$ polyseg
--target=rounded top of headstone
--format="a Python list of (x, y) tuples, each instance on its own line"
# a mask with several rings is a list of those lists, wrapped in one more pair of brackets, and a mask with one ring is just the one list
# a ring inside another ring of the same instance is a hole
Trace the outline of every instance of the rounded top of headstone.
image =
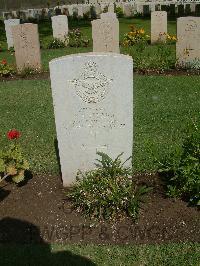
[(73, 59), (77, 58), (92, 57), (108, 57), (123, 58), (131, 61), (132, 62), (133, 60), (131, 56), (122, 54), (114, 53), (95, 52), (92, 52), (88, 53), (81, 53), (68, 55), (57, 58), (54, 59), (49, 62), (49, 64), (52, 64), (59, 61), (63, 61), (70, 58), (75, 58)]

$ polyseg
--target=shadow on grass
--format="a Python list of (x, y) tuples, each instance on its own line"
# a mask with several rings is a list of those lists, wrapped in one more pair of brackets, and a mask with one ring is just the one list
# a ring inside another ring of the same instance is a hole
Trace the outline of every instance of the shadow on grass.
[(45, 243), (41, 235), (40, 230), (38, 227), (29, 222), (11, 218), (7, 217), (0, 220), (0, 259), (1, 265), (21, 265), (37, 266), (44, 265), (58, 265), (81, 266), (83, 265), (88, 266), (92, 266), (97, 265), (87, 258), (79, 255), (74, 254), (69, 251), (61, 251), (54, 253), (51, 252), (50, 244)]

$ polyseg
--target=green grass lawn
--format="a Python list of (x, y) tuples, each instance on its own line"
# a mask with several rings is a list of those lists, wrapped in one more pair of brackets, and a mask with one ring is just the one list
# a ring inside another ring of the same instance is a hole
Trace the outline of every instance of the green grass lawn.
[[(134, 167), (135, 171), (151, 171), (156, 169), (155, 159), (161, 159), (164, 155), (168, 154), (176, 148), (179, 148), (183, 138), (184, 138), (188, 124), (191, 125), (193, 119), (199, 118), (200, 110), (200, 92), (199, 88), (200, 80), (200, 76), (178, 76), (174, 77), (154, 76), (141, 76), (135, 75), (134, 80)], [(16, 128), (22, 131), (22, 135), (21, 142), (25, 150), (25, 153), (31, 163), (31, 167), (34, 172), (54, 173), (58, 174), (58, 166), (54, 144), (56, 136), (51, 93), (50, 81), (46, 80), (22, 80), (18, 81), (0, 82), (0, 99), (1, 97), (0, 109), (1, 115), (0, 120), (1, 124), (0, 131), (0, 144), (3, 148), (7, 142), (4, 136), (5, 132), (12, 128)]]
[[(91, 40), (89, 47), (85, 48), (71, 48), (69, 47), (61, 49), (53, 49), (49, 50), (42, 48), (41, 51), (43, 69), (48, 72), (49, 66), (49, 61), (57, 57), (63, 56), (68, 54), (88, 52), (92, 52), (92, 32), (91, 23), (88, 21), (79, 21), (77, 22), (69, 21), (69, 28), (71, 29), (76, 28), (80, 28), (84, 35)], [(122, 41), (124, 34), (128, 32), (130, 28), (130, 25), (134, 24), (138, 28), (144, 28), (145, 32), (150, 35), (150, 19), (144, 19), (134, 18), (130, 19), (122, 18), (119, 19), (120, 25), (120, 41)], [(9, 64), (15, 64), (15, 58), (14, 54), (7, 51), (6, 38), (3, 21), (0, 24), (0, 43), (2, 46), (4, 52), (0, 52), (0, 61), (5, 58)], [(51, 39), (52, 35), (52, 30), (50, 21), (48, 21), (39, 23), (39, 30), (40, 40), (43, 48), (45, 47), (47, 42)], [(144, 55), (146, 61), (150, 58), (155, 62), (155, 56), (157, 53), (157, 49), (155, 45), (153, 45), (146, 48)], [(135, 48), (131, 49), (126, 48), (121, 46), (121, 53), (129, 54), (135, 57), (139, 52), (139, 54), (142, 52), (136, 50)], [(168, 32), (171, 34), (176, 34), (176, 20), (168, 20)], [(171, 49), (173, 60), (175, 60), (175, 44), (168, 47)]]
[(90, 266), (94, 265), (103, 266), (109, 266), (113, 265), (118, 266), (178, 266), (198, 266), (200, 261), (200, 244), (184, 243), (182, 244), (154, 245), (141, 245), (133, 246), (129, 245), (121, 246), (115, 246), (109, 245), (105, 246), (89, 245), (67, 245), (63, 246), (59, 245), (47, 245), (41, 246), (27, 245), (21, 246), (23, 245), (4, 245), (0, 246), (0, 261), (2, 266), (9, 266), (13, 265), (20, 266), (40, 266), (44, 265), (63, 266)]

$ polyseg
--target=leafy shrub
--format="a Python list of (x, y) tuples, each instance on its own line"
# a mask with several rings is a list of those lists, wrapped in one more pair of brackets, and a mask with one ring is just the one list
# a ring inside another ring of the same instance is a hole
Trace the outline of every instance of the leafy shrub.
[(4, 58), (0, 63), (0, 75), (1, 77), (5, 77), (13, 75), (15, 72), (15, 68), (9, 65), (8, 64), (6, 60)]
[(122, 8), (118, 6), (117, 8), (116, 6), (115, 12), (118, 18), (120, 18), (124, 16), (123, 9)]
[(18, 183), (19, 183), (24, 180), (24, 174), (26, 170), (28, 170), (29, 166), (28, 162), (24, 159), (21, 147), (16, 143), (16, 140), (20, 137), (21, 133), (15, 129), (10, 131), (7, 134), (8, 140), (13, 141), (8, 148), (4, 151), (0, 150), (0, 182), (7, 178), (7, 177), (11, 177), (13, 182)]
[(66, 42), (56, 38), (54, 38), (50, 40), (47, 45), (47, 49), (58, 49), (66, 47)]
[(74, 8), (72, 16), (73, 20), (78, 20), (78, 11), (79, 10), (75, 9)]
[(164, 39), (166, 43), (173, 44), (175, 44), (177, 40), (177, 39), (175, 35), (171, 35), (166, 33), (160, 33), (159, 36), (161, 42), (163, 39)]
[(131, 25), (131, 31), (124, 35), (123, 45), (126, 46), (132, 46), (136, 44), (147, 43), (147, 42), (150, 38), (150, 36), (145, 34), (145, 33), (144, 29), (138, 29), (133, 25)]
[(136, 219), (138, 215), (141, 200), (143, 195), (148, 192), (148, 188), (144, 186), (138, 187), (129, 176), (132, 174), (132, 169), (123, 165), (131, 158), (128, 158), (123, 164), (120, 158), (122, 154), (121, 154), (114, 160), (104, 153), (98, 152), (98, 154), (101, 158), (96, 165), (96, 169), (85, 173), (79, 172), (77, 176), (77, 181), (68, 194), (68, 198), (72, 201), (73, 207), (87, 216), (98, 219), (112, 219), (124, 214)]
[(70, 31), (69, 31), (67, 39), (68, 41), (68, 45), (71, 47), (87, 47), (89, 44), (89, 40), (84, 38), (84, 37), (81, 31), (77, 28), (78, 29), (74, 29)]
[(30, 75), (34, 75), (39, 73), (40, 71), (40, 69), (35, 69), (30, 67), (26, 67), (22, 69), (19, 74), (21, 78), (22, 76), (23, 78), (26, 77)]
[(1, 43), (0, 46), (0, 52), (4, 51), (3, 50)]
[[(200, 70), (200, 60), (196, 59), (194, 60), (192, 60), (181, 64), (177, 64), (177, 67), (180, 68), (192, 70), (198, 70), (196, 71)], [(186, 52), (187, 54), (187, 49)]]
[(130, 47), (126, 47), (122, 49), (126, 50), (124, 52), (130, 55), (134, 58), (134, 69), (135, 69), (140, 72), (147, 73), (145, 72), (155, 71), (161, 73), (166, 70), (172, 69), (175, 68), (175, 64), (176, 60), (175, 55), (175, 51), (172, 46), (170, 46), (166, 44), (163, 44), (153, 45), (154, 52), (151, 51), (153, 50), (148, 48), (153, 47), (144, 43), (140, 43)]
[(188, 200), (193, 204), (200, 205), (200, 130), (195, 124), (192, 133), (187, 137), (183, 143), (181, 152), (176, 152), (172, 154), (166, 158), (160, 163), (159, 172), (163, 174), (165, 177), (167, 185), (167, 195), (173, 197), (182, 197)]

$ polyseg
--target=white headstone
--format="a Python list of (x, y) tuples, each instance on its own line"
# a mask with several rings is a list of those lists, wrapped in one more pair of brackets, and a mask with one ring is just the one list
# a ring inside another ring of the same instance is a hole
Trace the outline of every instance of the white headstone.
[(82, 18), (83, 16), (83, 5), (79, 4), (78, 7), (78, 17)]
[(167, 12), (165, 11), (153, 11), (155, 12), (151, 12), (151, 43), (161, 42), (165, 42), (166, 41), (167, 33)]
[(64, 186), (70, 185), (75, 181), (76, 175), (78, 170), (85, 171), (93, 169), (97, 151), (102, 151), (114, 158), (122, 152), (124, 152), (123, 158), (127, 158), (132, 155), (133, 135), (133, 64), (132, 57), (113, 53), (101, 53), (97, 54), (93, 53), (86, 53), (66, 56), (50, 61), (50, 72), (55, 118), (58, 143), (62, 175)]
[(52, 21), (53, 35), (53, 37), (58, 39), (62, 41), (65, 41), (66, 39), (67, 34), (68, 36), (68, 19), (66, 15), (57, 15), (59, 16), (55, 16), (51, 17)]
[(96, 14), (99, 18), (99, 16), (102, 12), (101, 5), (97, 3), (93, 6), (95, 7)]
[(177, 34), (176, 53), (177, 61), (179, 65), (183, 65), (183, 67), (186, 63), (190, 63), (192, 64), (196, 62), (199, 64), (200, 60), (200, 17), (182, 17), (177, 19)]
[(133, 6), (129, 3), (123, 3), (123, 13), (125, 17), (130, 17), (134, 15), (134, 11)]
[(108, 6), (108, 12), (114, 13), (114, 4), (112, 3), (111, 2)]
[(114, 18), (104, 18), (102, 19), (93, 20), (92, 23), (92, 30), (93, 48), (93, 52), (113, 52), (118, 53), (120, 52), (119, 45), (119, 23), (118, 19)]
[(12, 28), (13, 39), (15, 52), (16, 63), (18, 71), (20, 72), (27, 68), (33, 69), (39, 71), (37, 70), (41, 70), (41, 63), (40, 46), (38, 30), (38, 24), (26, 23), (14, 26)]
[(15, 26), (20, 24), (20, 20), (18, 19), (10, 19), (8, 20), (4, 20), (5, 26), (6, 34), (8, 49), (14, 46), (13, 40), (12, 27), (13, 26)]
[(117, 18), (116, 13), (112, 12), (105, 12), (107, 13), (102, 13), (100, 14), (100, 18), (104, 19), (105, 18), (110, 18), (113, 19), (111, 18), (116, 19)]

